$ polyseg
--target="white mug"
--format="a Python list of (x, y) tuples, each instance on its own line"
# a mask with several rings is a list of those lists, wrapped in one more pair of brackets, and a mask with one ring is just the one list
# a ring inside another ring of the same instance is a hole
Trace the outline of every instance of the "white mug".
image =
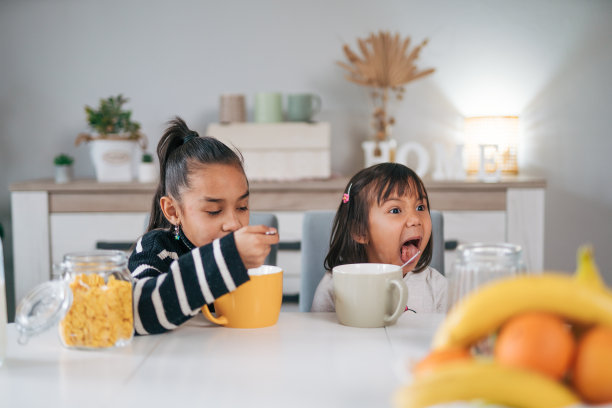
[(408, 290), (403, 278), (401, 267), (397, 265), (372, 263), (363, 263), (361, 264), (347, 264), (334, 267), (332, 273), (335, 297), (335, 306), (337, 318), (341, 324), (356, 327), (381, 327), (394, 324), (399, 317), (404, 312), (408, 298)]

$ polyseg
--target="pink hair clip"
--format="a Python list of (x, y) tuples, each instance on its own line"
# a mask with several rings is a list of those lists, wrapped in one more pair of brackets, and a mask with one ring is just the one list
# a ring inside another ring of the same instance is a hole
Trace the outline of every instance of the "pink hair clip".
[(349, 201), (350, 197), (350, 191), (352, 184), (353, 183), (351, 183), (348, 188), (347, 193), (344, 193), (343, 196), (342, 202), (346, 204)]

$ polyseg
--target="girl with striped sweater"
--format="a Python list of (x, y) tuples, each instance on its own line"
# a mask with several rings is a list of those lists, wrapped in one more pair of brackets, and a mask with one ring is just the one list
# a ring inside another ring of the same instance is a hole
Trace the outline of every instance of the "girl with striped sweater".
[(147, 231), (137, 242), (129, 261), (129, 268), (134, 278), (134, 315), (135, 329), (138, 334), (160, 333), (174, 329), (198, 313), (204, 304), (212, 304), (214, 300), (249, 280), (247, 269), (262, 265), (272, 245), (278, 243), (278, 235), (275, 229), (264, 226), (249, 226), (249, 187), (241, 157), (220, 141), (210, 137), (202, 137), (188, 128), (183, 120), (177, 117), (169, 124), (157, 147), (160, 165), (160, 180), (152, 205), (151, 215)]

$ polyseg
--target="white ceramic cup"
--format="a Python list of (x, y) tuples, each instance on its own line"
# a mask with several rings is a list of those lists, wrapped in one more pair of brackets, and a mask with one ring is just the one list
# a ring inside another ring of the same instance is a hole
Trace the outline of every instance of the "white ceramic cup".
[(334, 267), (332, 273), (335, 296), (335, 306), (337, 318), (341, 324), (356, 327), (381, 327), (394, 324), (404, 310), (408, 299), (408, 289), (402, 278), (403, 276), (400, 266), (390, 264), (365, 263), (361, 264), (347, 264)]

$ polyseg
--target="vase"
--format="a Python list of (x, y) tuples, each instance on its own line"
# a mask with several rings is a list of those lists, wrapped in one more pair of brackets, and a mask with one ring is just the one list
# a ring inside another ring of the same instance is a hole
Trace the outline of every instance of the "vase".
[(61, 184), (70, 182), (72, 180), (73, 176), (73, 169), (72, 165), (56, 165), (55, 168), (55, 183)]

